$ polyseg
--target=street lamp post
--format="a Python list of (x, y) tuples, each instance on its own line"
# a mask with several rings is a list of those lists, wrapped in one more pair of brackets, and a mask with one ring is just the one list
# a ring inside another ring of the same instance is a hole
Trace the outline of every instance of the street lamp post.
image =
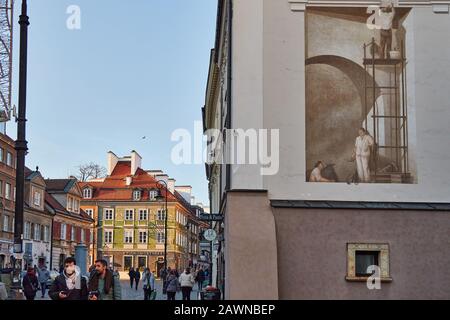
[[(26, 130), (26, 103), (27, 81), (27, 59), (29, 18), (27, 14), (27, 0), (22, 0), (21, 14), (19, 19), (20, 29), (20, 49), (19, 72), (18, 112), (17, 123), (17, 139), (15, 143), (15, 148), (17, 156), (16, 163), (16, 186), (15, 209), (14, 238), (14, 245), (13, 250), (14, 254), (23, 254), (23, 228), (24, 206), (24, 181), (25, 159), (25, 155), (27, 151)], [(16, 269), (16, 264), (14, 260), (14, 278), (21, 272)], [(20, 287), (20, 283), (14, 282), (13, 285), (14, 288)]]

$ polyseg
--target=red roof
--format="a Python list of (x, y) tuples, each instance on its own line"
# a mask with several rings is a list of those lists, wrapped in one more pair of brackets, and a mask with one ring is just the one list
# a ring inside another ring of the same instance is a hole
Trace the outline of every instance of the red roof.
[[(133, 199), (133, 191), (136, 189), (148, 190), (157, 188), (157, 181), (149, 174), (145, 170), (138, 168), (135, 175), (131, 176), (131, 166), (130, 161), (119, 161), (116, 165), (111, 175), (105, 178), (103, 182), (93, 181), (95, 182), (79, 182), (79, 185), (82, 189), (87, 186), (93, 187), (94, 189), (92, 200), (122, 200), (124, 201)], [(166, 190), (168, 193), (168, 201), (177, 201), (177, 199), (171, 192), (164, 189), (162, 192), (165, 197)], [(149, 200), (149, 192), (143, 192), (141, 199), (143, 201)], [(126, 184), (126, 178), (131, 177), (132, 179), (130, 186)]]

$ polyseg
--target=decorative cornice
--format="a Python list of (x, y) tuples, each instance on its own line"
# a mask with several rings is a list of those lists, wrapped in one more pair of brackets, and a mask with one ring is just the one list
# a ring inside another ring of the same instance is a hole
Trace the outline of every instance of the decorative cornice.
[[(370, 0), (366, 1), (362, 0), (341, 0), (343, 1), (337, 0), (287, 0), (290, 4), (292, 11), (305, 11), (307, 6), (319, 7), (317, 6), (326, 7), (366, 7), (372, 5), (379, 5), (382, 1), (376, 1)], [(450, 0), (431, 0), (427, 1), (421, 0), (397, 0), (398, 3), (398, 7), (422, 7), (420, 6), (433, 7), (433, 12), (449, 12), (445, 10), (450, 6)]]

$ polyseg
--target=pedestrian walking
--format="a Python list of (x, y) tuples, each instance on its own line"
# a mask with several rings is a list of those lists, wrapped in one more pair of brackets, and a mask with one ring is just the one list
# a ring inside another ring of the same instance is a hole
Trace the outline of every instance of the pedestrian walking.
[(133, 284), (135, 276), (135, 271), (133, 267), (132, 266), (129, 270), (128, 274), (130, 279), (130, 288), (133, 288)]
[(167, 300), (175, 300), (176, 293), (179, 289), (179, 284), (178, 279), (175, 274), (175, 270), (171, 270), (167, 278), (166, 283)]
[(50, 289), (48, 294), (52, 300), (88, 300), (88, 293), (87, 282), (85, 278), (81, 276), (80, 268), (76, 266), (76, 260), (72, 257), (67, 257), (64, 262), (64, 268), (63, 273), (57, 276)]
[(190, 268), (188, 266), (181, 275), (180, 274), (179, 281), (181, 287), (182, 295), (183, 296), (182, 300), (190, 300), (190, 295), (193, 287), (195, 283), (194, 275), (191, 272)]
[(198, 291), (202, 291), (203, 289), (203, 283), (205, 279), (205, 273), (203, 269), (204, 268), (199, 268), (199, 269), (196, 274), (195, 280), (197, 281), (198, 287)]
[(37, 292), (39, 288), (39, 282), (37, 276), (36, 276), (34, 268), (30, 267), (29, 267), (25, 276), (24, 276), (22, 285), (23, 285), (24, 294), (27, 300), (34, 300)]
[(41, 298), (44, 298), (45, 296), (47, 285), (47, 283), (50, 278), (50, 273), (44, 264), (42, 264), (37, 270), (38, 276), (38, 280), (40, 284), (41, 290)]
[(93, 271), (89, 280), (89, 294), (88, 299), (93, 301), (98, 300), (121, 300), (122, 298), (120, 280), (117, 273), (108, 268), (106, 260), (100, 259), (95, 262), (95, 271)]
[(155, 287), (155, 279), (154, 274), (149, 270), (151, 269), (147, 268), (144, 271), (142, 278), (143, 284), (144, 296), (144, 300), (154, 300), (150, 298), (154, 295)]
[(135, 277), (134, 275), (135, 282), (136, 292), (138, 289), (138, 287), (141, 276), (139, 269), (138, 267), (135, 272)]

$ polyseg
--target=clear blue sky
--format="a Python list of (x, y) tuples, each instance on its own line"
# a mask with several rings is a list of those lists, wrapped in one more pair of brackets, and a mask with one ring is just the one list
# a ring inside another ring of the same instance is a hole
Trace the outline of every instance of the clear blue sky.
[[(170, 140), (171, 132), (178, 128), (186, 128), (193, 133), (194, 121), (200, 121), (208, 70), (210, 50), (214, 43), (217, 0), (47, 0), (31, 0), (29, 6), (30, 25), (29, 34), (29, 59), (27, 121), (27, 139), (30, 145), (26, 164), (32, 168), (38, 165), (44, 177), (63, 178), (76, 172), (76, 166), (92, 161), (106, 166), (106, 154), (110, 149), (119, 156), (126, 155), (134, 149), (142, 155), (144, 169), (162, 169), (177, 180), (177, 184), (190, 184), (197, 199), (208, 205), (207, 183), (203, 165), (173, 165), (170, 159), (170, 153), (175, 143)], [(18, 45), (19, 38), (18, 19), (20, 1), (16, 1), (15, 23), (14, 74), (13, 100), (17, 105)], [(81, 9), (81, 30), (70, 30), (66, 28), (66, 10), (69, 5), (78, 5)], [(16, 138), (16, 126), (11, 121), (7, 126), (7, 132), (11, 137)]]

